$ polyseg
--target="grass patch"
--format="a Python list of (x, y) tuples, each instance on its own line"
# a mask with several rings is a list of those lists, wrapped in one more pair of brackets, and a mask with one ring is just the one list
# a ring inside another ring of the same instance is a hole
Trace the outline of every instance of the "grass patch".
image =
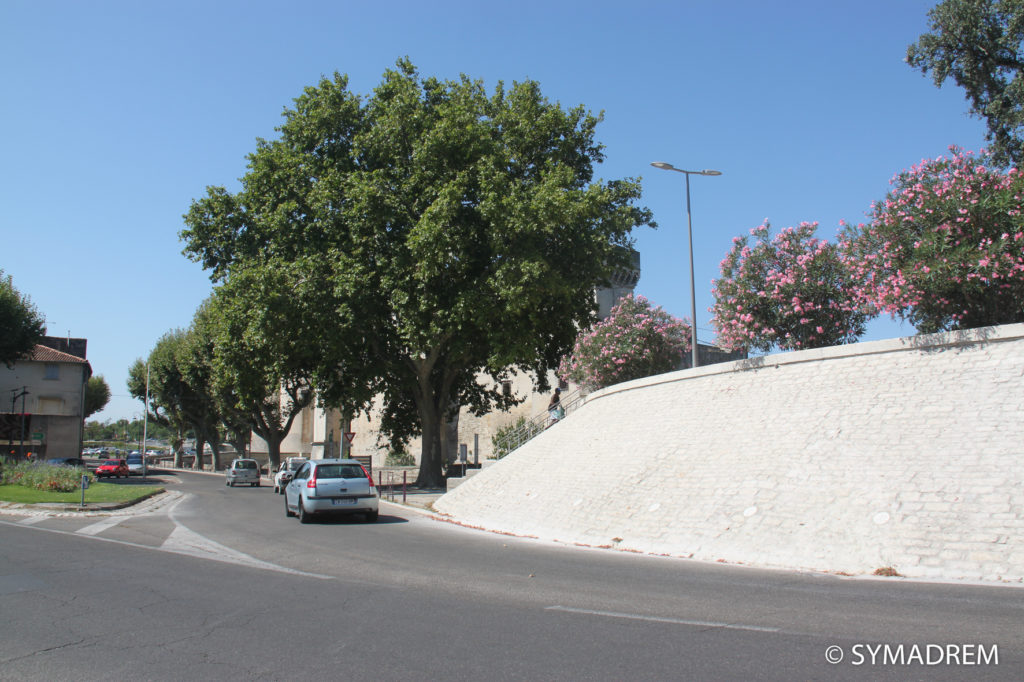
[[(113, 503), (137, 501), (164, 490), (164, 486), (126, 485), (93, 482), (85, 492), (85, 503)], [(0, 501), (26, 504), (45, 503), (63, 503), (76, 504), (82, 501), (82, 491), (62, 492), (45, 491), (31, 488), (21, 485), (0, 485)]]

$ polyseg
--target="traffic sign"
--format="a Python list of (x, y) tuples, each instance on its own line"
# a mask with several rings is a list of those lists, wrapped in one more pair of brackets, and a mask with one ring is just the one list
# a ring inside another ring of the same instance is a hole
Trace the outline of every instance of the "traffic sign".
[(348, 443), (350, 444), (352, 443), (355, 436), (355, 432), (346, 432), (345, 431), (344, 436)]

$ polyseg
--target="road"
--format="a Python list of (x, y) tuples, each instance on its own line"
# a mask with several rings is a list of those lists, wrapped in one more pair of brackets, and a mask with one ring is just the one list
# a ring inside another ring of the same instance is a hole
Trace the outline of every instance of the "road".
[(549, 544), (462, 528), (396, 505), (382, 504), (378, 524), (345, 519), (304, 525), (284, 515), (283, 498), (268, 488), (225, 488), (219, 475), (159, 474), (174, 498), (118, 516), (55, 517), (0, 514), (0, 680), (276, 680), (337, 678), (497, 680), (748, 679), (1021, 679), (1024, 674), (1024, 587), (921, 583), (765, 570)]

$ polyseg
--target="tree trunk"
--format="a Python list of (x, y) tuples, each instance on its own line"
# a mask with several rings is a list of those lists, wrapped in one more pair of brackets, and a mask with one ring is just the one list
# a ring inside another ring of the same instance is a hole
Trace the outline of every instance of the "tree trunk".
[(247, 453), (246, 452), (248, 441), (248, 434), (244, 434), (239, 432), (232, 432), (232, 436), (229, 442), (232, 445), (239, 457), (245, 457)]
[(182, 450), (184, 438), (182, 433), (179, 431), (171, 438), (171, 448), (173, 455), (173, 466), (176, 468), (181, 468), (182, 458)]
[(441, 438), (440, 409), (429, 402), (425, 401), (420, 404), (420, 413), (422, 428), (420, 469), (416, 485), (422, 488), (445, 488), (445, 482), (442, 469), (443, 463), (443, 456)]
[(205, 448), (205, 441), (200, 437), (196, 437), (196, 454), (193, 463), (193, 469), (198, 470), (203, 470), (203, 460)]
[(211, 470), (216, 471), (220, 470), (220, 455), (219, 450), (221, 443), (219, 437), (215, 436), (207, 440), (207, 442), (210, 446), (211, 452)]
[(265, 439), (268, 447), (268, 457), (270, 462), (271, 472), (271, 476), (279, 468), (281, 461), (281, 452), (280, 448), (283, 438), (283, 434), (276, 434), (276, 437), (269, 439)]

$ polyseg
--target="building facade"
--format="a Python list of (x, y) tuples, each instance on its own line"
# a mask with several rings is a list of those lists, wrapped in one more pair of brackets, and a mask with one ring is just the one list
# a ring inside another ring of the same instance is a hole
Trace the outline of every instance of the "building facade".
[(15, 362), (12, 368), (0, 366), (0, 422), (0, 453), (18, 458), (31, 456), (35, 459), (79, 457), (81, 452), (84, 424), (85, 386), (93, 371), (85, 357), (86, 340), (44, 337), (43, 343), (36, 346), (30, 355)]

